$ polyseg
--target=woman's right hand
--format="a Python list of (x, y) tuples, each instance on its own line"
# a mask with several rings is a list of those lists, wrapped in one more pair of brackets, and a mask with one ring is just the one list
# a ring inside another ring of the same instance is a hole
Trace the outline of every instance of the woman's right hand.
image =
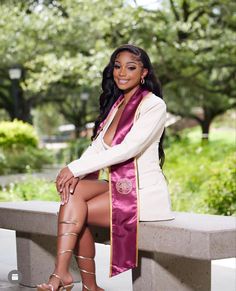
[(70, 194), (73, 195), (75, 189), (79, 181), (79, 179), (78, 177), (74, 177), (72, 173), (69, 169), (68, 167), (64, 167), (59, 173), (56, 179), (56, 187), (59, 194), (61, 198), (61, 205), (68, 203)]

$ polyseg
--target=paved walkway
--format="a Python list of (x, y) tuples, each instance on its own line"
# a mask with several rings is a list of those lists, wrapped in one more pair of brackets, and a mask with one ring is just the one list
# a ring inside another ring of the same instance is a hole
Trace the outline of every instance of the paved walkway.
[[(14, 285), (9, 282), (7, 278), (9, 272), (16, 269), (16, 253), (15, 232), (7, 230), (0, 229), (0, 290), (3, 291), (25, 291), (36, 290), (33, 288), (29, 288), (21, 287)], [(107, 291), (132, 291), (131, 272), (129, 271), (122, 274), (113, 278), (108, 278), (109, 264), (109, 246), (97, 245), (97, 254), (96, 258), (97, 266), (97, 276), (99, 285)], [(212, 286), (211, 291), (236, 291), (236, 259), (227, 259), (225, 260), (219, 260), (213, 261), (212, 266)], [(76, 284), (73, 290), (78, 291), (82, 290), (81, 288), (81, 284)], [(166, 291), (175, 291), (173, 290), (163, 290)], [(152, 291), (159, 291), (157, 289)]]

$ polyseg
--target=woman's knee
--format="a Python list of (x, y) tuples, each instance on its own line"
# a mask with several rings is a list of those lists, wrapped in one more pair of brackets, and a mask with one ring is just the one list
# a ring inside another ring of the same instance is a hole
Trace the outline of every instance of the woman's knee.
[(77, 185), (73, 194), (72, 194), (75, 198), (80, 199), (81, 199), (84, 201), (88, 201), (92, 199), (98, 195), (103, 193), (107, 191), (109, 187), (107, 182), (103, 181), (95, 180), (81, 180)]

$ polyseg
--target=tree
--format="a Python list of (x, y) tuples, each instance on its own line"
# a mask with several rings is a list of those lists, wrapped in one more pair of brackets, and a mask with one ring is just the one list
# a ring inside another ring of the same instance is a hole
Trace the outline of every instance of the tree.
[[(80, 1), (65, 0), (61, 2), (59, 11), (57, 6), (45, 5), (53, 1), (43, 1), (44, 5), (37, 5), (37, 1), (26, 1), (23, 6), (14, 2), (3, 5), (3, 14), (0, 41), (1, 46), (0, 50), (1, 64), (2, 70), (5, 72), (2, 77), (3, 81), (1, 85), (0, 105), (8, 112), (12, 119), (14, 118), (13, 106), (7, 106), (6, 100), (12, 104), (10, 93), (10, 84), (7, 72), (7, 68), (14, 63), (21, 64), (25, 71), (25, 78), (21, 80), (20, 84), (22, 91), (21, 98), (26, 107), (31, 108), (46, 102), (55, 102), (62, 113), (66, 115), (71, 122), (74, 117), (73, 123), (79, 128), (82, 126), (77, 123), (84, 120), (84, 113), (82, 109), (83, 102), (78, 98), (80, 94), (86, 88), (90, 88), (89, 92), (96, 92), (96, 100), (98, 97), (98, 83), (100, 83), (100, 73), (106, 62), (110, 53), (110, 49), (106, 44), (107, 33), (109, 27), (103, 17), (104, 15), (111, 16), (111, 11), (123, 3), (119, 0), (107, 3), (101, 0), (94, 3), (84, 3)], [(76, 107), (81, 118), (78, 118), (78, 114), (72, 116), (71, 112), (75, 110)], [(89, 101), (87, 106), (93, 105), (94, 101)], [(93, 9), (98, 5), (100, 9), (96, 10)], [(74, 100), (78, 100), (75, 108)], [(13, 19), (9, 24), (8, 18)], [(9, 86), (4, 88), (3, 83)], [(93, 108), (88, 112), (94, 112)], [(24, 119), (30, 120), (29, 116)], [(95, 95), (91, 94), (92, 99)], [(59, 2), (54, 1), (54, 4)]]
[[(203, 139), (207, 139), (211, 122), (217, 116), (236, 106), (236, 88), (234, 80), (236, 76), (235, 31), (236, 26), (235, 17), (232, 12), (236, 7), (234, 1), (219, 0), (203, 1), (187, 0), (169, 0), (169, 5), (160, 11), (145, 12), (150, 15), (145, 28), (150, 28), (150, 32), (147, 36), (143, 44), (151, 48), (157, 71), (164, 86), (164, 90), (168, 106), (168, 110), (173, 113), (181, 116), (194, 118), (200, 125), (202, 129)], [(143, 24), (139, 29), (144, 29)], [(148, 36), (152, 43), (147, 40)]]
[[(212, 120), (218, 115), (235, 106), (235, 84), (233, 80), (235, 76), (236, 60), (234, 40), (235, 40), (235, 17), (231, 14), (236, 4), (228, 0), (217, 0), (203, 1), (189, 0), (163, 1), (163, 8), (155, 10), (148, 10), (138, 6), (133, 8), (123, 0), (108, 1), (50, 0), (41, 1), (33, 0), (27, 0), (23, 4), (18, 1), (6, 2), (2, 7), (2, 14), (0, 26), (0, 72), (1, 76), (0, 87), (0, 106), (9, 112), (11, 117), (13, 105), (10, 96), (10, 83), (7, 73), (7, 68), (14, 63), (20, 63), (25, 68), (25, 76), (20, 83), (22, 91), (21, 98), (27, 115), (31, 108), (43, 103), (54, 102), (57, 107), (78, 130), (83, 126), (84, 121), (92, 120), (96, 115), (98, 107), (99, 86), (101, 79), (101, 72), (109, 58), (111, 51), (119, 45), (125, 43), (133, 43), (147, 49), (164, 88), (164, 95), (170, 112), (186, 117), (190, 117), (196, 119), (202, 127), (203, 136), (207, 136)], [(90, 93), (86, 119), (80, 95), (85, 91)]]

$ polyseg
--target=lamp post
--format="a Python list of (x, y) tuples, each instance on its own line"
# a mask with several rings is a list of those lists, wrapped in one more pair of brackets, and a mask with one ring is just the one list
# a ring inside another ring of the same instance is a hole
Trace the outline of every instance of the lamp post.
[(87, 92), (82, 92), (80, 96), (82, 103), (81, 111), (82, 119), (82, 128), (83, 136), (87, 136), (86, 121), (87, 107), (86, 109), (87, 105), (87, 101), (89, 98), (89, 93)]
[(11, 79), (12, 83), (12, 91), (14, 110), (14, 117), (17, 118), (18, 118), (18, 106), (19, 88), (19, 81), (22, 75), (22, 69), (20, 66), (16, 65), (9, 68), (9, 78)]
[(87, 101), (89, 98), (89, 93), (87, 92), (83, 92), (80, 97), (82, 101), (82, 113), (84, 116), (84, 122), (86, 125), (86, 112), (87, 114), (86, 109)]

